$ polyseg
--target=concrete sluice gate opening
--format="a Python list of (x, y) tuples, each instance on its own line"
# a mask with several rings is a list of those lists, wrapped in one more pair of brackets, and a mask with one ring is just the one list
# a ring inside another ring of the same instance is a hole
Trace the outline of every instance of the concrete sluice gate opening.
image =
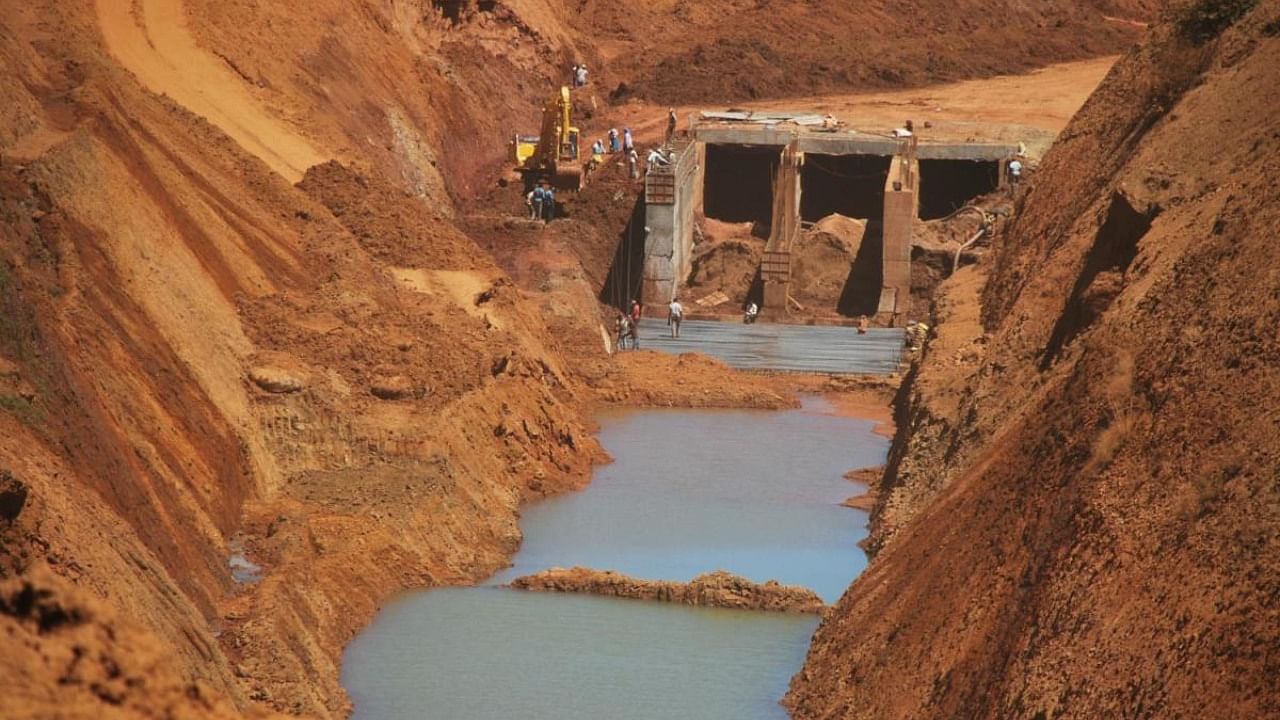
[(708, 218), (731, 223), (753, 222), (762, 225), (767, 231), (772, 219), (773, 193), (773, 178), (780, 160), (780, 148), (737, 145), (707, 144), (706, 151), (704, 186), (704, 213)]
[(993, 161), (932, 159), (919, 161), (919, 219), (932, 220), (946, 217), (973, 199), (997, 190), (1000, 184), (1000, 163)]
[(806, 154), (801, 170), (801, 219), (808, 222), (815, 222), (834, 213), (878, 223), (883, 214), (884, 188), (888, 176), (891, 158), (886, 156), (862, 155), (837, 156)]
[(801, 218), (807, 222), (816, 222), (832, 214), (836, 214), (867, 221), (866, 231), (850, 266), (848, 275), (839, 297), (834, 299), (837, 313), (849, 317), (876, 315), (883, 279), (883, 236), (884, 190), (892, 161), (892, 157), (873, 155), (833, 155), (807, 154), (801, 170)]

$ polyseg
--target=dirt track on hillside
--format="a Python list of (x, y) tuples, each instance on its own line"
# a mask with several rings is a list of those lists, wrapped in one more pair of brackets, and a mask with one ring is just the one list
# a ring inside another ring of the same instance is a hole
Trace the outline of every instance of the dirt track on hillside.
[(189, 29), (182, 0), (144, 0), (137, 5), (117, 0), (98, 0), (96, 4), (100, 27), (108, 50), (152, 92), (169, 96), (193, 113), (207, 119), (291, 182), (299, 181), (306, 169), (327, 159), (303, 134), (272, 115), (252, 94), (251, 88), (222, 61), (198, 46)]

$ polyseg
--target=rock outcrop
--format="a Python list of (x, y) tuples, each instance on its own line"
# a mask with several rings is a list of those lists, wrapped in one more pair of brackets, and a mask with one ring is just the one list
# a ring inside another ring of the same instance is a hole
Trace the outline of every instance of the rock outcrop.
[(639, 579), (615, 572), (576, 567), (571, 569), (555, 568), (513, 580), (509, 586), (522, 590), (540, 592), (580, 593), (685, 604), (694, 606), (781, 612), (822, 614), (826, 608), (820, 597), (813, 591), (803, 587), (782, 585), (775, 581), (756, 583), (723, 570), (701, 574), (688, 583)]

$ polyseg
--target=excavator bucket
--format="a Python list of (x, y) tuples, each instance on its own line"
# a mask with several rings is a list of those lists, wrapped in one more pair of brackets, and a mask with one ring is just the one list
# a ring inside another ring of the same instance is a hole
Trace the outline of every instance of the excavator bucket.
[(581, 190), (584, 186), (584, 180), (585, 176), (583, 168), (580, 164), (563, 162), (557, 164), (551, 183), (558, 189), (576, 191)]

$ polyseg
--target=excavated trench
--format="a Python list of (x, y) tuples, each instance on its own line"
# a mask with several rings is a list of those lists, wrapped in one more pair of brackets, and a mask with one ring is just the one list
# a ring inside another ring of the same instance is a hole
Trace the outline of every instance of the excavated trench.
[(832, 604), (866, 564), (857, 542), (865, 536), (866, 514), (837, 505), (857, 489), (841, 476), (851, 468), (882, 464), (887, 454), (887, 440), (873, 433), (872, 421), (840, 416), (821, 398), (811, 398), (795, 411), (614, 411), (601, 416), (600, 440), (617, 461), (599, 469), (587, 490), (534, 504), (521, 517), (524, 541), (512, 567), (481, 587), (412, 593), (392, 604), (347, 648), (342, 680), (355, 703), (355, 719), (526, 717), (564, 719), (686, 717), (787, 718), (778, 702), (804, 658), (817, 618), (811, 615), (699, 608), (638, 600), (519, 592), (501, 586), (516, 577), (563, 565), (615, 570), (637, 577), (686, 581), (708, 570), (724, 569), (758, 582), (771, 579), (811, 588)]

